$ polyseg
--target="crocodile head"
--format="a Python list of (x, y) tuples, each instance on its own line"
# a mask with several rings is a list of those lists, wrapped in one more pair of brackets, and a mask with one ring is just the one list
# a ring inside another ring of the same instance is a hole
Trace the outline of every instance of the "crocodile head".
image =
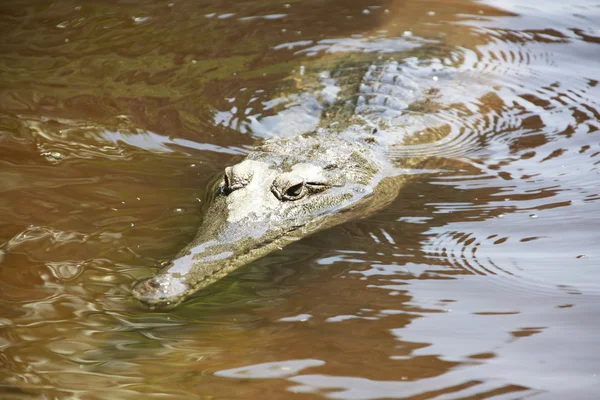
[(317, 133), (288, 139), (275, 139), (267, 141), (238, 164), (227, 167), (218, 183), (209, 188), (203, 219), (198, 234), (191, 244), (184, 249), (158, 274), (135, 285), (132, 292), (140, 301), (152, 307), (173, 307), (198, 290), (216, 281), (237, 268), (263, 256), (311, 233), (369, 213), (384, 206), (395, 197), (395, 193), (376, 196), (377, 187), (382, 179), (382, 165), (377, 159), (373, 146), (362, 140), (323, 139)]

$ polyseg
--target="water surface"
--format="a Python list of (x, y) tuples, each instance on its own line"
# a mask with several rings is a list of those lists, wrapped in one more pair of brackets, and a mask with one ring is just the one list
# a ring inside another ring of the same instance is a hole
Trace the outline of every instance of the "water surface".
[[(594, 398), (599, 388), (600, 360), (600, 169), (600, 4), (593, 1), (481, 1), (241, 1), (41, 1), (7, 0), (0, 7), (0, 398), (214, 398), (451, 399)], [(449, 133), (446, 141), (428, 149), (439, 155), (437, 172), (415, 176), (392, 205), (377, 214), (315, 234), (239, 270), (168, 313), (146, 310), (129, 297), (132, 281), (150, 275), (194, 237), (207, 183), (261, 139), (307, 132), (320, 122), (323, 97), (336, 95), (333, 72), (350, 59), (363, 63), (399, 60), (406, 54), (453, 69), (440, 96), (454, 107), (439, 115)]]

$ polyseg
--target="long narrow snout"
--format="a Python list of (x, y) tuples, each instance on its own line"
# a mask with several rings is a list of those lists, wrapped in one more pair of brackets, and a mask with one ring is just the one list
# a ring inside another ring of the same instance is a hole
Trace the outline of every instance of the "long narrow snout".
[(254, 215), (250, 215), (240, 220), (230, 221), (225, 198), (218, 198), (208, 211), (204, 221), (200, 227), (198, 236), (155, 276), (138, 282), (132, 289), (133, 295), (143, 303), (154, 308), (170, 308), (176, 306), (198, 290), (215, 282), (239, 267), (261, 257), (292, 240), (291, 229), (280, 228), (269, 223), (269, 218), (256, 219)]
[(261, 224), (253, 224), (249, 225), (242, 224), (246, 229), (235, 228), (231, 231), (222, 231), (218, 233), (209, 232), (201, 235), (156, 275), (137, 283), (132, 290), (134, 296), (149, 307), (158, 308), (170, 308), (176, 306), (195, 292), (219, 280), (237, 268), (263, 256), (272, 251), (276, 248), (294, 240), (294, 235), (261, 229), (256, 228)]
[(273, 194), (270, 186), (264, 183), (274, 180), (276, 172), (264, 165), (245, 162), (252, 167), (251, 171), (236, 168), (235, 175), (228, 169), (220, 185), (209, 188), (205, 203), (208, 208), (203, 212), (204, 217), (197, 236), (190, 244), (176, 255), (173, 260), (153, 277), (141, 281), (134, 285), (132, 294), (143, 303), (154, 308), (171, 308), (182, 302), (196, 291), (213, 283), (239, 267), (261, 257), (294, 239), (294, 235), (290, 233), (299, 227), (292, 221), (276, 217), (279, 201)]

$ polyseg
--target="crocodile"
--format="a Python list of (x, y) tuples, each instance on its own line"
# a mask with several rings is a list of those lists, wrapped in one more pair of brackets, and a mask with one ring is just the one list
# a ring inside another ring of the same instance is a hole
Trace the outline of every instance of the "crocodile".
[(199, 290), (217, 281), (236, 269), (262, 257), (308, 235), (351, 220), (371, 215), (392, 202), (410, 176), (410, 168), (421, 168), (433, 154), (409, 153), (399, 156), (406, 149), (438, 140), (449, 133), (441, 124), (434, 130), (431, 118), (439, 108), (439, 95), (448, 83), (446, 67), (437, 60), (425, 62), (414, 57), (398, 61), (377, 61), (360, 68), (353, 68), (354, 74), (340, 74), (337, 84), (342, 87), (337, 99), (324, 107), (320, 125), (310, 131), (290, 137), (275, 137), (266, 140), (249, 152), (241, 162), (227, 167), (208, 188), (203, 216), (197, 236), (154, 276), (135, 283), (132, 290), (134, 296), (150, 308), (172, 308)]

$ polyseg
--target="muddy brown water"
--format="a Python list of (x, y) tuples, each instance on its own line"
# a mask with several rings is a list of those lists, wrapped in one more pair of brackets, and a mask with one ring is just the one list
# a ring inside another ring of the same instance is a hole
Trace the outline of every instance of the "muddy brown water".
[[(328, 1), (60, 1), (4, 0), (0, 10), (0, 398), (119, 399), (159, 398), (506, 399), (594, 399), (600, 388), (600, 31), (600, 3), (593, 1)], [(489, 88), (488, 96), (456, 100), (464, 112), (448, 116), (450, 153), (461, 153), (463, 167), (416, 176), (391, 206), (373, 216), (317, 233), (245, 267), (168, 312), (146, 310), (129, 297), (132, 281), (152, 274), (193, 237), (200, 220), (201, 198), (210, 179), (245, 153), (258, 139), (310, 130), (318, 121), (320, 105), (298, 85), (307, 70), (330, 58), (362, 55), (375, 61), (433, 42), (450, 49), (454, 66)]]

